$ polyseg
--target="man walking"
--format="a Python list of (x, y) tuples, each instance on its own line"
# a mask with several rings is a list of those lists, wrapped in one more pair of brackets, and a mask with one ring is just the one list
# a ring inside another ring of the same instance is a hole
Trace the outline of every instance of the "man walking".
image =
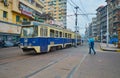
[(94, 49), (94, 39), (91, 37), (89, 40), (89, 54), (91, 54), (91, 50), (93, 50), (95, 56), (96, 53)]

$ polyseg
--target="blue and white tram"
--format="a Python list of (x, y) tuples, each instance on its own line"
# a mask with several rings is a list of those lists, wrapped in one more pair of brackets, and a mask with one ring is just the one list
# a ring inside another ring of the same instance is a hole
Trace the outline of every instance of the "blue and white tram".
[[(46, 52), (52, 51), (58, 49), (69, 47), (73, 45), (74, 45), (75, 41), (75, 33), (71, 31), (58, 26), (46, 24), (43, 24), (38, 22), (32, 21), (33, 22), (29, 22), (23, 25), (21, 29), (20, 47), (21, 49), (22, 47), (23, 52), (28, 52), (33, 51), (37, 53)], [(78, 44), (80, 43), (79, 40), (81, 39), (78, 39)]]

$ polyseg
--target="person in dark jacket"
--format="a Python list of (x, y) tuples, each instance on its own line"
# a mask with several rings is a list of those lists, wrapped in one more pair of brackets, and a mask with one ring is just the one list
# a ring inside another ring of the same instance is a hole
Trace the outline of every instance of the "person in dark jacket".
[(3, 39), (2, 41), (2, 47), (6, 46), (5, 45), (5, 41)]
[(2, 47), (2, 40), (0, 40), (0, 47)]
[(94, 53), (95, 56), (96, 52), (94, 49), (94, 39), (91, 37), (89, 40), (89, 54), (91, 54), (91, 49)]

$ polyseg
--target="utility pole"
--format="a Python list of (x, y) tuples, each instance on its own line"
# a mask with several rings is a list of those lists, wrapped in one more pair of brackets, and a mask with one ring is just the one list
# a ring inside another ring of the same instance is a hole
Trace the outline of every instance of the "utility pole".
[(102, 39), (103, 39), (102, 30), (102, 26), (101, 29), (101, 43), (103, 42)]
[(78, 33), (77, 26), (77, 16), (78, 16), (77, 12), (79, 7), (77, 6), (75, 7), (76, 11), (75, 16), (76, 17), (75, 24), (75, 35), (76, 33), (75, 38), (75, 47), (77, 47), (77, 31)]
[(109, 17), (108, 14), (109, 16), (108, 8), (108, 4), (107, 7), (107, 47), (108, 47), (109, 35)]

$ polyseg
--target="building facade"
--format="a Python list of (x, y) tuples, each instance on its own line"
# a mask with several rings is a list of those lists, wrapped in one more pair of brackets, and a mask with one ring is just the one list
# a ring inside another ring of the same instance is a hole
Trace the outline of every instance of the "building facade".
[(106, 42), (107, 38), (107, 6), (103, 6), (105, 7), (101, 8), (100, 12), (101, 14), (101, 24), (100, 22), (101, 26), (101, 42)]
[(97, 23), (96, 23), (98, 31), (97, 30), (97, 35), (98, 41), (101, 41), (101, 14), (100, 10), (105, 6), (101, 6), (99, 7), (98, 7), (96, 11), (97, 11), (97, 15), (96, 13), (97, 17), (96, 16), (97, 20)]
[(43, 6), (44, 6), (42, 2), (38, 0), (0, 0), (0, 7), (1, 5), (0, 10), (0, 40), (9, 40), (18, 41), (19, 39), (20, 30), (22, 22), (28, 21), (35, 20), (35, 16), (39, 16), (43, 11)]
[(111, 38), (117, 36), (118, 34), (117, 30), (119, 29), (120, 25), (120, 0), (106, 0), (108, 7), (109, 23), (110, 31), (109, 29), (110, 36)]
[(97, 25), (97, 20), (95, 16), (93, 19), (92, 17), (92, 37), (96, 38), (94, 39), (97, 40), (97, 30), (98, 32)]
[(66, 21), (67, 7), (67, 0), (42, 0), (44, 3), (44, 8), (45, 6), (44, 10), (46, 13), (51, 14), (52, 18), (53, 16), (54, 21), (51, 23), (55, 22), (53, 23), (56, 24), (61, 25), (66, 28)]
[(107, 4), (108, 11), (109, 23), (109, 31), (110, 37), (111, 39), (118, 38), (118, 47), (120, 47), (120, 34), (118, 30), (120, 29), (120, 0), (106, 0)]
[(98, 29), (98, 31), (99, 35), (98, 33), (99, 39), (101, 42), (106, 42), (107, 38), (106, 40), (107, 36), (107, 6), (100, 6), (97, 10), (97, 17), (98, 21), (97, 19), (98, 25), (97, 23)]

